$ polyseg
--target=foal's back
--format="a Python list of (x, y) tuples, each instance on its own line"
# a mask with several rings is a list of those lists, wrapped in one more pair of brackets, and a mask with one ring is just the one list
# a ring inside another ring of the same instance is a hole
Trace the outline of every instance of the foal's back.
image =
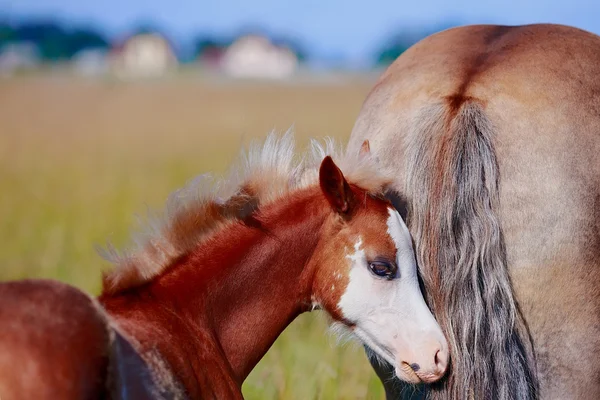
[[(600, 37), (577, 29), (554, 25), (516, 26), (471, 26), (448, 30), (425, 39), (404, 53), (385, 73), (367, 98), (356, 123), (349, 145), (349, 151), (357, 151), (365, 138), (370, 140), (372, 152), (378, 156), (383, 166), (397, 173), (398, 187), (410, 203), (417, 204), (424, 195), (407, 183), (416, 172), (415, 150), (423, 140), (432, 140), (423, 148), (438, 149), (441, 156), (452, 157), (467, 147), (455, 146), (452, 127), (458, 115), (472, 121), (483, 118), (490, 123), (491, 153), (498, 163), (500, 184), (498, 216), (506, 244), (507, 264), (516, 294), (536, 347), (542, 398), (600, 398), (600, 392), (600, 243)], [(441, 163), (426, 172), (433, 179), (448, 172), (443, 170), (444, 159), (437, 159)], [(423, 139), (428, 123), (439, 124), (440, 131)], [(480, 132), (473, 131), (466, 145), (482, 142)], [(413, 234), (415, 228), (409, 220)]]
[(5, 399), (100, 399), (106, 397), (108, 354), (108, 335), (105, 320), (90, 297), (73, 287), (54, 281), (30, 280), (0, 284), (0, 398)]

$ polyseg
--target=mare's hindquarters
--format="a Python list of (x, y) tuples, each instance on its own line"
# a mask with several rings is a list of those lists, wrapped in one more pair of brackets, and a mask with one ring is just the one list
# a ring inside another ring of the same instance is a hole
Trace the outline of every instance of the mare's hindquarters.
[[(499, 169), (499, 209), (493, 214), (500, 224), (506, 245), (506, 259), (515, 294), (531, 332), (537, 356), (541, 399), (600, 398), (600, 289), (600, 95), (600, 37), (579, 30), (555, 25), (535, 25), (522, 27), (474, 26), (453, 29), (431, 36), (404, 53), (385, 74), (369, 95), (357, 120), (349, 145), (349, 151), (357, 151), (364, 139), (369, 139), (372, 151), (386, 168), (397, 173), (399, 190), (407, 202), (431, 210), (426, 200), (453, 201), (432, 191), (419, 192), (423, 182), (409, 178), (414, 173), (428, 180), (432, 174), (446, 174), (442, 163), (419, 169), (411, 168), (416, 143), (422, 139), (423, 109), (442, 103), (448, 111), (439, 114), (439, 123), (449, 127), (458, 109), (465, 104), (478, 104), (492, 126), (491, 138)], [(441, 129), (439, 136), (429, 136), (426, 149), (439, 148), (439, 155), (452, 157), (451, 152), (465, 147), (455, 145), (458, 131)], [(479, 239), (482, 219), (451, 221), (474, 229), (464, 240)], [(477, 144), (481, 136), (476, 132), (464, 145)], [(416, 234), (415, 218), (409, 215), (410, 233)], [(470, 160), (454, 158), (458, 169)], [(486, 356), (480, 363), (498, 363)], [(416, 237), (417, 252), (423, 246)], [(483, 267), (483, 279), (490, 279)], [(461, 319), (451, 315), (456, 325)], [(465, 206), (478, 205), (468, 201)]]

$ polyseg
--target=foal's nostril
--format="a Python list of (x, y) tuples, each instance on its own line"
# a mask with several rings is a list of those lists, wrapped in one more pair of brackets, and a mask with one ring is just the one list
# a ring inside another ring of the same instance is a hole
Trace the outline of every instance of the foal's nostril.
[(420, 370), (420, 365), (417, 363), (413, 363), (409, 365), (411, 366), (410, 367), (416, 372)]
[(448, 358), (446, 352), (440, 349), (435, 353), (434, 358), (434, 364), (437, 369), (439, 372), (443, 372), (446, 370)]

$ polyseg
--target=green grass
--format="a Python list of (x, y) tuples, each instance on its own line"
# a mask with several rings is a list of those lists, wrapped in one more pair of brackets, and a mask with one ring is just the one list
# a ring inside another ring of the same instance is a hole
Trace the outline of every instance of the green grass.
[[(282, 131), (294, 124), (300, 144), (305, 146), (308, 138), (330, 136), (347, 139), (361, 104), (372, 82), (357, 82), (345, 85), (313, 86), (284, 86), (252, 84), (216, 85), (190, 80), (136, 84), (76, 81), (65, 78), (24, 77), (0, 82), (0, 280), (38, 277), (59, 279), (95, 295), (99, 291), (101, 270), (109, 267), (97, 254), (94, 247), (109, 240), (119, 246), (126, 244), (137, 213), (144, 215), (146, 207), (161, 208), (169, 193), (200, 173), (222, 172), (238, 153), (240, 146), (251, 138), (264, 137), (272, 128)], [(383, 399), (383, 391), (359, 346), (338, 347), (328, 334), (325, 319), (313, 313), (301, 316), (282, 335), (248, 378), (243, 388), (247, 399)]]

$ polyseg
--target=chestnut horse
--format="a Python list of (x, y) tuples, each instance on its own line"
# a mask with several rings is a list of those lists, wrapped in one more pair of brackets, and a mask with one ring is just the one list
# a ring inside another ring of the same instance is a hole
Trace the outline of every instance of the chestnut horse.
[[(566, 26), (541, 24), (524, 26), (469, 26), (447, 30), (424, 39), (401, 55), (385, 72), (366, 99), (352, 133), (348, 149), (355, 152), (367, 138), (385, 174), (394, 174), (399, 206), (408, 213), (407, 222), (415, 242), (418, 265), (424, 281), (426, 297), (448, 340), (452, 361), (447, 378), (428, 389), (430, 397), (449, 399), (600, 399), (600, 38), (593, 34)], [(386, 378), (385, 369), (376, 369)]]
[(166, 398), (241, 399), (241, 384), (282, 331), (298, 314), (317, 308), (325, 310), (334, 321), (347, 329), (383, 360), (394, 365), (397, 377), (412, 382), (434, 382), (444, 374), (448, 359), (447, 342), (421, 295), (410, 235), (399, 214), (382, 195), (390, 180), (378, 172), (367, 155), (339, 159), (344, 172), (335, 164), (327, 148), (315, 146), (314, 161), (293, 162), (293, 139), (289, 134), (280, 139), (271, 135), (262, 148), (256, 145), (247, 158), (238, 184), (231, 178), (208, 191), (202, 180), (171, 196), (165, 218), (139, 239), (137, 248), (121, 255), (109, 248), (108, 255), (117, 267), (104, 275), (102, 294), (94, 300), (73, 287), (51, 281), (20, 281), (0, 284), (0, 396), (5, 399), (91, 399), (108, 397), (122, 399)]

